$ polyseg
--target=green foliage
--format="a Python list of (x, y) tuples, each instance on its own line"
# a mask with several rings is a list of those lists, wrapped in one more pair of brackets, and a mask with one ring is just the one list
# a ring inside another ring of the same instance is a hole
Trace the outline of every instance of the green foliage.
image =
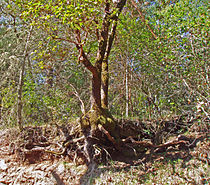
[[(128, 11), (121, 19), (118, 32), (118, 39), (116, 42), (116, 52), (121, 53), (113, 56), (113, 60), (119, 60), (129, 66), (129, 82), (130, 96), (135, 96), (129, 102), (130, 110), (133, 115), (147, 118), (152, 116), (154, 118), (170, 114), (176, 114), (188, 111), (195, 112), (195, 106), (200, 98), (206, 102), (209, 95), (208, 90), (208, 83), (207, 70), (208, 56), (208, 29), (209, 25), (208, 16), (208, 6), (207, 1), (198, 1), (194, 2), (187, 0), (172, 2), (152, 1), (146, 6), (142, 5), (138, 7), (143, 10), (147, 24), (151, 27), (153, 31), (159, 38), (154, 40), (150, 31), (144, 22), (143, 23), (137, 14), (139, 12), (132, 12), (132, 14)], [(125, 113), (125, 105), (122, 109), (122, 104), (125, 104), (125, 98), (116, 100), (117, 107), (113, 106), (113, 110), (117, 115), (123, 109)], [(122, 78), (116, 77), (115, 81), (119, 79), (125, 79), (125, 75), (120, 72), (124, 69), (120, 69), (118, 74)], [(121, 87), (113, 98), (114, 100), (120, 93)], [(118, 82), (119, 86), (122, 86), (122, 82)], [(116, 87), (116, 82), (112, 85)], [(112, 65), (116, 65), (114, 61)]]
[[(120, 17), (116, 38), (109, 60), (110, 85), (109, 92), (109, 106), (113, 114), (119, 117), (124, 117), (126, 108), (125, 75), (127, 67), (128, 72), (129, 108), (129, 115), (133, 117), (146, 118), (157, 118), (180, 113), (197, 111), (196, 105), (204, 101), (202, 115), (208, 112), (209, 86), (208, 74), (209, 62), (209, 40), (208, 35), (209, 25), (208, 2), (204, 0), (193, 1), (185, 0), (178, 1), (150, 1), (146, 4), (138, 3), (138, 7), (142, 12), (145, 18), (144, 23), (137, 10), (128, 5)], [(1, 14), (0, 43), (0, 85), (1, 123), (9, 123), (16, 118), (17, 86), (20, 66), (29, 25), (33, 25), (32, 37), (29, 46), (29, 53), (27, 57), (23, 91), (23, 110), (25, 123), (43, 122), (58, 119), (66, 120), (81, 115), (80, 101), (76, 95), (76, 91), (88, 109), (90, 84), (89, 73), (78, 64), (78, 54), (74, 44), (76, 30), (80, 30), (83, 47), (91, 62), (95, 61), (98, 45), (96, 34), (101, 24), (103, 16), (102, 8), (104, 4), (104, 0), (86, 0), (82, 1), (50, 0), (44, 1), (30, 0), (12, 0), (1, 3), (2, 10)], [(148, 24), (156, 35), (157, 39), (153, 37), (145, 22)], [(52, 79), (52, 87), (48, 83), (48, 79)], [(52, 74), (49, 73), (52, 68)]]
[[(53, 33), (59, 30), (62, 24), (63, 25), (70, 30), (81, 29), (85, 28), (90, 30), (98, 26), (93, 20), (102, 13), (99, 8), (103, 2), (102, 0), (98, 0), (68, 1), (64, 0), (64, 1), (59, 0), (53, 1), (55, 0), (39, 1), (35, 0), (29, 1), (19, 1), (15, 0), (14, 2), (18, 5), (21, 11), (21, 16), (25, 21), (29, 21), (32, 25), (36, 25), (39, 28), (47, 30), (49, 33)], [(54, 34), (53, 37), (57, 37)]]

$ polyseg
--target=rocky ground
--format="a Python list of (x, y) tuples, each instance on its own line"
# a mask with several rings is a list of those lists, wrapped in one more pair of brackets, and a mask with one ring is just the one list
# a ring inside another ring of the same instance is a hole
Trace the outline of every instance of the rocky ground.
[[(70, 157), (71, 154), (64, 156), (46, 152), (43, 153), (42, 147), (38, 146), (30, 150), (28, 143), (25, 143), (25, 148), (28, 148), (27, 152), (20, 151), (20, 138), (17, 129), (14, 128), (10, 129), (5, 129), (0, 131), (0, 185), (8, 184), (15, 185), (21, 184), (49, 185), (57, 184), (61, 185), (80, 184), (145, 184), (210, 184), (210, 170), (209, 166), (210, 162), (210, 146), (208, 133), (202, 133), (192, 129), (187, 138), (201, 138), (200, 135), (203, 135), (202, 139), (190, 140), (194, 147), (185, 148), (169, 147), (166, 151), (156, 152), (149, 150), (141, 156), (135, 159), (131, 159), (124, 157), (117, 157), (109, 161), (108, 164), (102, 164), (100, 165), (92, 164), (87, 167), (83, 160), (78, 156)], [(59, 145), (60, 137), (50, 127), (46, 130), (50, 131), (45, 136), (50, 141), (56, 145), (54, 149), (59, 149)], [(37, 132), (33, 132), (34, 137), (39, 137), (39, 127), (34, 127)], [(44, 148), (51, 147), (53, 146), (51, 145)]]

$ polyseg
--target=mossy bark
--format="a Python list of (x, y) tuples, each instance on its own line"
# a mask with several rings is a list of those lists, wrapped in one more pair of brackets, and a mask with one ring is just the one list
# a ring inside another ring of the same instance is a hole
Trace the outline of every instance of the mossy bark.
[[(81, 117), (80, 122), (81, 130), (85, 137), (86, 138), (85, 151), (87, 158), (88, 163), (91, 163), (91, 161), (100, 162), (104, 161), (103, 157), (99, 156), (96, 155), (98, 149), (99, 149), (101, 154), (99, 155), (103, 155), (102, 153), (104, 149), (111, 155), (115, 153), (119, 153), (125, 157), (129, 157), (133, 158), (137, 157), (143, 153), (148, 149), (144, 146), (140, 146), (135, 143), (129, 142), (124, 142), (125, 138), (128, 138), (122, 134), (123, 127), (122, 127), (118, 125), (118, 121), (114, 119), (107, 109), (103, 109), (101, 108), (99, 109), (93, 109), (86, 113), (85, 115)], [(125, 135), (129, 134), (129, 136), (136, 136), (136, 131), (134, 130), (127, 133)], [(100, 129), (101, 125), (105, 130), (105, 131)], [(97, 147), (97, 149), (94, 148)], [(105, 132), (107, 131), (108, 133)]]
[(93, 135), (98, 129), (98, 125), (102, 125), (111, 135), (112, 136), (113, 136), (116, 140), (119, 136), (116, 130), (116, 126), (117, 122), (114, 119), (111, 114), (107, 109), (99, 108), (94, 107), (94, 109), (92, 109), (84, 115), (81, 117), (80, 121), (81, 129), (84, 133), (89, 132), (91, 132)]
[[(81, 130), (85, 137), (85, 148), (84, 148), (86, 155), (87, 163), (91, 163), (91, 161), (100, 162), (103, 160), (102, 157), (97, 155), (96, 147), (102, 151), (104, 150), (104, 147), (109, 146), (113, 146), (113, 149), (114, 148), (113, 144), (107, 136), (103, 131), (100, 130), (101, 126), (110, 134), (114, 141), (119, 139), (119, 132), (116, 132), (116, 127), (117, 123), (107, 109), (105, 109), (93, 107), (93, 108), (84, 115), (81, 117), (80, 122)], [(102, 152), (100, 152), (100, 155), (102, 155)]]

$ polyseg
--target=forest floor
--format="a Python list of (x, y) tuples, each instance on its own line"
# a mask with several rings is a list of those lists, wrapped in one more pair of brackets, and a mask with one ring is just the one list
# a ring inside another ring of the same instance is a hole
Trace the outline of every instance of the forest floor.
[[(10, 184), (13, 185), (23, 184), (48, 185), (59, 184), (57, 185), (96, 184), (121, 184), (125, 185), (132, 184), (202, 184), (210, 184), (210, 170), (209, 166), (210, 162), (210, 150), (209, 133), (205, 133), (205, 137), (196, 141), (195, 147), (187, 148), (168, 147), (166, 151), (156, 152), (148, 150), (140, 156), (138, 158), (132, 159), (128, 157), (117, 156), (111, 160), (106, 164), (102, 164), (98, 165), (94, 164), (87, 166), (80, 156), (71, 155), (71, 154), (64, 156), (46, 152), (43, 153), (42, 147), (49, 148), (54, 144), (54, 149), (57, 150), (60, 148), (60, 141), (62, 136), (58, 135), (55, 128), (51, 126), (44, 126), (40, 127), (27, 127), (26, 129), (29, 137), (33, 136), (33, 137), (43, 141), (47, 139), (51, 144), (50, 146), (37, 145), (32, 151), (29, 144), (25, 142), (25, 146), (28, 150), (23, 153), (17, 143), (22, 139), (22, 142), (28, 139), (25, 134), (22, 138), (18, 133), (18, 129), (13, 128), (0, 130), (0, 185)], [(196, 129), (189, 129), (187, 133), (187, 137), (196, 138), (204, 133), (199, 131)], [(39, 131), (45, 129), (45, 134)]]

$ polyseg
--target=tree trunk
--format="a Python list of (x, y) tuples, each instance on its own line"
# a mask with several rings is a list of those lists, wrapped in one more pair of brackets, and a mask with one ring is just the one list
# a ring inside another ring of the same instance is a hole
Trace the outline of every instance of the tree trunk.
[(22, 105), (23, 107), (22, 98), (22, 92), (24, 81), (23, 77), (24, 79), (25, 66), (26, 60), (28, 53), (28, 45), (30, 38), (32, 30), (32, 25), (31, 27), (27, 37), (24, 51), (23, 59), (21, 67), (19, 81), (18, 90), (18, 94), (17, 111), (17, 121), (19, 128), (22, 132), (23, 129), (22, 120)]
[(108, 91), (109, 81), (108, 60), (111, 50), (114, 39), (116, 32), (117, 25), (117, 21), (116, 19), (112, 25), (111, 33), (108, 40), (106, 51), (104, 59), (102, 63), (102, 86), (101, 91), (102, 101), (101, 99), (102, 103), (102, 108), (107, 109), (108, 109)]
[[(80, 31), (76, 31), (78, 44), (77, 42), (76, 46), (80, 53), (79, 59), (84, 65), (92, 74), (92, 81), (91, 110), (81, 117), (80, 122), (81, 129), (86, 138), (86, 150), (87, 156), (89, 163), (94, 157), (94, 150), (93, 146), (98, 142), (102, 143), (106, 143), (114, 140), (113, 137), (118, 141), (119, 134), (116, 128), (116, 122), (108, 110), (108, 84), (109, 80), (108, 71), (108, 58), (110, 53), (116, 30), (118, 17), (122, 10), (127, 0), (121, 0), (116, 4), (117, 11), (113, 11), (113, 15), (111, 14), (110, 9), (110, 1), (106, 1), (105, 9), (105, 13), (100, 34), (98, 38), (98, 49), (96, 62), (94, 66), (92, 64), (89, 60), (82, 47), (81, 42)], [(105, 136), (102, 130), (104, 130), (108, 133)], [(112, 26), (112, 30), (110, 28), (111, 22), (113, 22)], [(111, 30), (111, 34), (109, 34), (110, 30)]]
[(94, 109), (101, 108), (101, 70), (96, 70), (96, 72), (92, 74), (92, 92), (91, 105), (91, 109)]
[(128, 68), (127, 61), (126, 59), (125, 70), (125, 87), (126, 93), (125, 91), (126, 99), (126, 107), (125, 116), (128, 117), (129, 115), (129, 94), (128, 79)]
[(104, 60), (102, 63), (102, 81), (101, 96), (101, 100), (102, 108), (107, 109), (108, 109), (108, 88), (109, 80), (108, 65), (108, 60)]
[[(81, 52), (79, 58), (81, 63), (82, 62), (87, 69), (92, 73), (92, 89), (91, 106), (91, 110), (87, 114), (83, 116), (81, 123), (82, 129), (89, 127), (94, 130), (97, 129), (97, 125), (102, 124), (105, 128), (109, 132), (114, 135), (115, 125), (115, 121), (111, 115), (108, 111), (108, 85), (109, 80), (108, 71), (108, 60), (111, 49), (114, 39), (117, 25), (118, 17), (126, 3), (126, 0), (120, 0), (116, 5), (116, 11), (110, 12), (110, 1), (106, 1), (105, 10), (105, 15), (102, 24), (102, 26), (98, 42), (99, 42), (96, 62), (94, 67), (88, 59), (87, 55), (85, 53), (81, 44), (81, 38), (80, 34), (81, 34), (79, 30), (76, 31), (78, 44), (76, 44), (77, 49)], [(110, 28), (111, 24), (113, 26)]]
[(47, 90), (49, 91), (49, 89), (51, 89), (53, 85), (53, 69), (52, 64), (48, 64), (46, 68), (47, 72), (47, 76), (46, 81)]

